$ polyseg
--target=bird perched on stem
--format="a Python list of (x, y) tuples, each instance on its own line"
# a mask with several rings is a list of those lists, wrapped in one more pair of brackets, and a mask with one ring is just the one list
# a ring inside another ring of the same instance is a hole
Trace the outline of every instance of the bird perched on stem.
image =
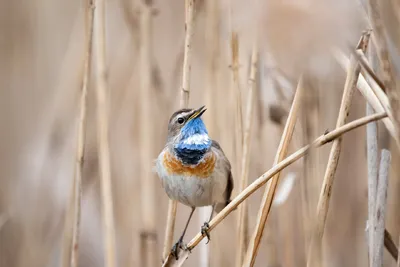
[(183, 239), (191, 218), (196, 208), (197, 207), (212, 206), (212, 210), (209, 221), (205, 222), (201, 229), (202, 234), (211, 240), (208, 232), (209, 226), (208, 224), (211, 219), (214, 212), (220, 212), (230, 201), (231, 194), (233, 187), (233, 181), (231, 171), (231, 166), (229, 161), (218, 143), (210, 138), (201, 117), (206, 110), (205, 105), (197, 109), (181, 109), (173, 113), (169, 121), (167, 142), (164, 148), (157, 158), (156, 169), (165, 190), (169, 198), (188, 206), (192, 209), (183, 232), (178, 241), (173, 247), (171, 253), (178, 259), (178, 252), (179, 248), (183, 248)]

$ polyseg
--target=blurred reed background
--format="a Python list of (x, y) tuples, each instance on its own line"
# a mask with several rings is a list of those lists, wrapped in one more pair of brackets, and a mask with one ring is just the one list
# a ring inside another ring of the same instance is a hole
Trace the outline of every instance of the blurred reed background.
[[(164, 145), (169, 117), (179, 107), (185, 44), (185, 1), (105, 0), (105, 41), (101, 40), (101, 0), (92, 0), (92, 9), (88, 9), (89, 1), (34, 0), (28, 1), (0, 1), (0, 267), (47, 267), (69, 266), (71, 234), (71, 198), (80, 195), (79, 180), (73, 181), (82, 165), (82, 184), (77, 265), (82, 267), (113, 266), (161, 266), (168, 207), (168, 198), (152, 169), (154, 161)], [(400, 24), (400, 5), (398, 1), (378, 1), (381, 20), (370, 20), (373, 1), (318, 0), (196, 0), (192, 44), (189, 107), (207, 106), (205, 120), (211, 136), (219, 142), (232, 164), (235, 183), (233, 197), (279, 161), (325, 132), (343, 124), (337, 121), (347, 74), (332, 53), (332, 47), (339, 49), (349, 58), (365, 30), (373, 29), (366, 55), (386, 90), (383, 97), (389, 100), (393, 113), (385, 123), (378, 122), (378, 148), (390, 149), (392, 159), (385, 216), (386, 228), (398, 247), (400, 231), (400, 187), (398, 146), (386, 128), (391, 122), (396, 136), (399, 123)], [(365, 126), (344, 134), (322, 241), (318, 244), (317, 207), (332, 144), (316, 149), (283, 171), (258, 251), (254, 266), (307, 266), (307, 258), (311, 257), (308, 266), (381, 266), (369, 263), (367, 222), (368, 218), (368, 151)], [(184, 266), (241, 266), (248, 243), (257, 224), (264, 186), (246, 200), (247, 210), (238, 208), (211, 232), (211, 241), (206, 249), (204, 240), (190, 254)], [(297, 123), (286, 154), (283, 149), (275, 159), (296, 89), (302, 87)], [(349, 111), (340, 113), (349, 121), (366, 116), (366, 100), (358, 90), (354, 90)], [(87, 97), (83, 162), (79, 161), (78, 129), (81, 121), (81, 94), (85, 86), (84, 77), (88, 77)], [(184, 226), (190, 209), (178, 204), (174, 238), (175, 243)], [(202, 212), (197, 211), (185, 239), (187, 243), (200, 229)], [(385, 249), (382, 266), (400, 266)], [(112, 215), (108, 220), (110, 228), (103, 228), (103, 204)], [(94, 28), (93, 45), (89, 39), (94, 10)], [(112, 238), (105, 251), (104, 235)], [(108, 176), (111, 180), (110, 186), (102, 187)], [(389, 66), (385, 64), (384, 52), (388, 52)], [(101, 90), (105, 90), (105, 102), (101, 101)], [(89, 57), (87, 51), (92, 45), (94, 50)], [(112, 202), (103, 200), (112, 193)], [(107, 150), (109, 150), (109, 173), (107, 167)], [(317, 252), (309, 253), (313, 243)], [(109, 132), (100, 131), (105, 124)], [(379, 112), (384, 110), (378, 100)], [(115, 252), (112, 247), (115, 232)], [(115, 255), (116, 264), (110, 263)]]

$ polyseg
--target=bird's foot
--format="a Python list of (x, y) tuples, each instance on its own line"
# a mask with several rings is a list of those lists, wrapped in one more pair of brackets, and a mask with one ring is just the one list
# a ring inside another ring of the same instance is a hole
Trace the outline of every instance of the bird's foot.
[(209, 226), (208, 222), (205, 222), (203, 226), (201, 228), (201, 233), (203, 236), (207, 236), (207, 240), (206, 244), (208, 244), (210, 240), (210, 235), (208, 231), (209, 230)]
[(175, 257), (176, 260), (180, 259), (179, 258), (178, 254), (179, 254), (180, 249), (186, 250), (186, 246), (183, 242), (183, 238), (180, 238), (175, 244), (172, 248), (171, 251), (171, 255)]

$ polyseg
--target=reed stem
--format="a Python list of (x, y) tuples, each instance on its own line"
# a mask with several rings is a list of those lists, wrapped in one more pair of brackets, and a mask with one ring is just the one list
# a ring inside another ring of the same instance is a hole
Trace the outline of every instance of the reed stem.
[[(247, 186), (248, 182), (249, 169), (250, 163), (250, 153), (251, 137), (253, 121), (254, 105), (256, 93), (256, 77), (258, 70), (258, 66), (259, 54), (257, 45), (254, 45), (252, 54), (251, 61), (250, 75), (248, 81), (248, 94), (247, 99), (245, 119), (246, 123), (244, 130), (243, 137), (242, 157), (241, 168), (241, 178), (239, 186), (239, 192), (243, 190)], [(245, 239), (245, 235), (246, 231), (245, 224), (246, 220), (247, 206), (245, 202), (238, 208), (238, 250), (237, 261), (241, 263), (245, 254), (245, 246), (246, 248)]]
[(96, 76), (97, 88), (96, 92), (97, 100), (97, 129), (99, 153), (98, 152), (99, 162), (102, 209), (104, 236), (104, 245), (105, 267), (116, 267), (116, 249), (113, 197), (112, 193), (111, 170), (109, 136), (109, 96), (107, 88), (106, 46), (105, 33), (105, 0), (95, 0), (94, 27), (94, 45), (96, 53)]
[[(192, 39), (194, 32), (195, 0), (185, 0), (185, 27), (186, 31), (185, 38), (184, 55), (183, 66), (182, 85), (180, 93), (181, 96), (180, 101), (180, 107), (184, 108), (188, 107), (190, 91), (190, 79), (192, 56)], [(173, 200), (169, 200), (168, 214), (167, 217), (166, 231), (164, 243), (163, 255), (163, 259), (167, 259), (172, 247), (177, 208), (177, 202)]]
[(78, 266), (79, 235), (81, 211), (82, 183), (84, 155), (86, 118), (87, 100), (87, 95), (91, 66), (93, 31), (94, 7), (91, 0), (84, 0), (85, 14), (86, 38), (85, 57), (83, 63), (84, 67), (81, 91), (79, 120), (77, 130), (77, 147), (76, 149), (74, 173), (71, 197), (66, 218), (63, 251), (63, 267), (74, 267)]
[[(269, 216), (272, 204), (279, 181), (281, 172), (278, 172), (272, 179), (271, 183), (266, 187), (260, 208), (258, 214), (257, 224), (250, 240), (246, 258), (243, 266), (254, 266), (259, 247), (268, 217)], [(300, 78), (293, 102), (286, 123), (274, 162), (274, 166), (285, 158), (292, 138), (297, 120), (299, 110), (302, 97), (303, 85), (302, 78)]]

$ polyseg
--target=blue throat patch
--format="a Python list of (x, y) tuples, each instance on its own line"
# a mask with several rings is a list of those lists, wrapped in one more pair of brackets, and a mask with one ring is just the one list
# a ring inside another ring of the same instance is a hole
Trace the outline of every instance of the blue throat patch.
[(178, 143), (174, 147), (175, 152), (177, 156), (184, 164), (195, 165), (199, 163), (199, 162), (207, 152), (211, 146), (211, 139), (198, 143), (186, 143), (185, 140), (186, 140), (194, 135), (199, 135), (208, 134), (207, 130), (201, 118), (197, 118), (189, 121), (181, 130), (181, 137)]

